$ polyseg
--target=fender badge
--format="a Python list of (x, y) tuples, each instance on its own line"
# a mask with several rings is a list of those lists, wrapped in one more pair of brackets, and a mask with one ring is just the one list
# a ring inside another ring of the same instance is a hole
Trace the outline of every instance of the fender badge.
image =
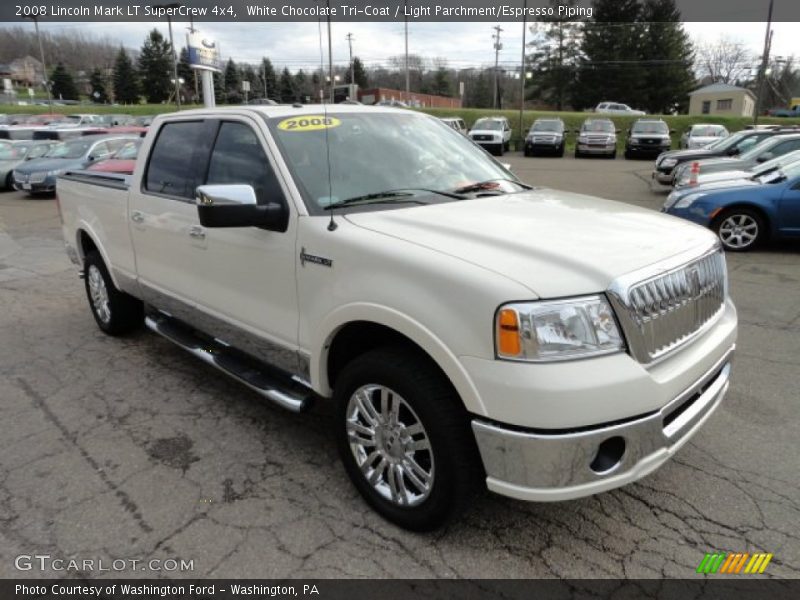
[(304, 267), (306, 262), (312, 263), (328, 267), (332, 267), (333, 262), (331, 259), (309, 254), (307, 254), (304, 247), (301, 249), (300, 256), (301, 266)]

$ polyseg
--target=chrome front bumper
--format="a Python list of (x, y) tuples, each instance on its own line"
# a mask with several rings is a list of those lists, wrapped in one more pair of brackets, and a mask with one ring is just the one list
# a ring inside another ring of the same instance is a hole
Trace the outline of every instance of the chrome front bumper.
[(720, 404), (728, 388), (734, 350), (734, 345), (704, 376), (659, 411), (635, 420), (572, 432), (548, 434), (512, 430), (477, 419), (471, 423), (487, 475), (487, 487), (497, 493), (527, 501), (559, 501), (590, 495), (618, 487), (637, 480), (656, 470), (690, 439)]

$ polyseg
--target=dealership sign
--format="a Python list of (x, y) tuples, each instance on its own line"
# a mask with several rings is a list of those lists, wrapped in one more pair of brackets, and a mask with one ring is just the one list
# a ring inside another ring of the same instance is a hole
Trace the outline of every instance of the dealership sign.
[(220, 72), (219, 59), (219, 52), (217, 43), (204, 37), (200, 34), (195, 32), (187, 34), (187, 43), (189, 58), (189, 63), (192, 69), (196, 69)]

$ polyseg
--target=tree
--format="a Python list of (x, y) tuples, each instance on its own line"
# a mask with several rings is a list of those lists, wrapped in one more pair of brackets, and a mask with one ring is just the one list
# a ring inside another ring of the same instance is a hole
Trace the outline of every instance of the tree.
[[(348, 68), (345, 81), (348, 83), (355, 83), (362, 89), (366, 89), (368, 86), (368, 76), (366, 71), (362, 62), (358, 57), (354, 57), (352, 63), (352, 68)], [(351, 81), (351, 71), (353, 74), (354, 81)]]
[(193, 102), (197, 102), (198, 100), (195, 91), (198, 86), (196, 84), (196, 79), (197, 75), (195, 70), (191, 68), (189, 61), (189, 53), (187, 47), (181, 47), (177, 69), (179, 78), (184, 80), (184, 87), (190, 91), (188, 95), (192, 98)]
[(214, 72), (213, 75), (214, 90), (215, 100), (216, 104), (223, 104), (227, 102), (227, 94), (225, 88), (224, 73), (220, 73)]
[(243, 96), (241, 90), (241, 74), (238, 67), (234, 61), (229, 58), (222, 77), (226, 100), (231, 104), (240, 104), (243, 100)]
[(117, 55), (113, 71), (113, 77), (114, 97), (116, 102), (123, 104), (133, 104), (139, 102), (139, 80), (138, 75), (125, 49), (121, 47)]
[(680, 13), (675, 4), (675, 0), (647, 0), (643, 12), (643, 18), (645, 25), (641, 46), (640, 58), (644, 67), (642, 105), (649, 113), (659, 114), (688, 109), (688, 94), (696, 86), (692, 70), (693, 60), (693, 47), (680, 21)]
[(593, 7), (593, 21), (587, 22), (584, 26), (578, 70), (578, 82), (574, 102), (575, 108), (591, 107), (604, 100), (611, 100), (636, 106), (644, 101), (643, 86), (645, 71), (639, 60), (643, 27), (641, 21), (642, 7), (637, 0), (595, 0)]
[(90, 79), (89, 79), (91, 90), (90, 94), (92, 102), (103, 103), (108, 102), (108, 96), (106, 91), (105, 78), (99, 68), (95, 68), (90, 75)]
[(695, 68), (700, 78), (706, 78), (711, 83), (720, 83), (737, 84), (747, 77), (756, 59), (748, 51), (742, 42), (723, 35), (714, 42), (704, 42), (697, 44)]
[(277, 77), (274, 68), (269, 58), (263, 57), (261, 64), (261, 69), (262, 83), (266, 83), (266, 98), (279, 99)]
[(465, 104), (471, 107), (480, 108), (489, 108), (492, 104), (492, 95), (493, 75), (488, 77), (483, 70), (475, 77), (466, 82), (465, 100)]
[(294, 75), (294, 84), (296, 95), (301, 102), (307, 102), (306, 98), (313, 98), (313, 91), (310, 80), (304, 71), (301, 69)]
[(435, 70), (433, 84), (430, 92), (436, 95), (450, 97), (452, 92), (449, 75), (449, 73), (446, 67), (441, 65)]
[[(556, 17), (546, 17), (530, 26), (533, 39), (527, 46), (533, 50), (526, 58), (527, 67), (532, 73), (531, 79), (526, 81), (527, 96), (554, 105), (560, 112), (571, 100), (570, 95), (576, 83), (580, 53), (581, 25), (573, 21), (563, 21)], [(571, 7), (577, 5), (577, 0), (569, 0), (565, 2), (549, 1), (552, 7), (561, 4)]]
[(68, 100), (77, 100), (79, 95), (73, 77), (66, 69), (62, 62), (58, 62), (50, 77), (51, 91), (54, 98)]
[(172, 47), (157, 29), (153, 29), (145, 40), (140, 52), (138, 63), (142, 86), (147, 102), (152, 103), (161, 103), (168, 100), (175, 87), (171, 81), (173, 73), (173, 60)]
[(282, 102), (292, 102), (296, 101), (296, 92), (294, 84), (294, 80), (289, 70), (285, 66), (280, 78), (280, 98)]

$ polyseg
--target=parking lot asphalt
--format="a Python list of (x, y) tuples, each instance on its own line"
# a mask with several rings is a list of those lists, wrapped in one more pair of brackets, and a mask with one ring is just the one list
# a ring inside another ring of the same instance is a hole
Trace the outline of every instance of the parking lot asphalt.
[[(95, 561), (164, 559), (193, 560), (193, 571), (156, 572), (127, 568), (119, 572), (84, 571), (87, 576), (312, 577), (645, 577), (692, 577), (706, 551), (773, 552), (765, 577), (800, 577), (800, 410), (797, 379), (800, 363), (800, 245), (771, 246), (749, 254), (728, 255), (732, 295), (739, 310), (740, 334), (731, 389), (723, 405), (691, 442), (660, 470), (634, 485), (589, 498), (553, 504), (528, 504), (482, 493), (460, 520), (433, 534), (411, 534), (384, 522), (363, 503), (346, 477), (336, 455), (330, 410), (324, 406), (299, 417), (260, 402), (254, 393), (205, 366), (165, 340), (144, 331), (123, 339), (107, 338), (95, 326), (75, 269), (64, 255), (55, 201), (0, 191), (0, 413), (3, 425), (0, 448), (0, 577), (55, 577), (65, 572), (15, 569), (16, 556), (36, 554)], [(510, 153), (504, 158), (521, 178), (531, 183), (606, 197), (656, 209), (665, 197), (649, 188), (651, 162), (595, 159), (528, 159)]]

